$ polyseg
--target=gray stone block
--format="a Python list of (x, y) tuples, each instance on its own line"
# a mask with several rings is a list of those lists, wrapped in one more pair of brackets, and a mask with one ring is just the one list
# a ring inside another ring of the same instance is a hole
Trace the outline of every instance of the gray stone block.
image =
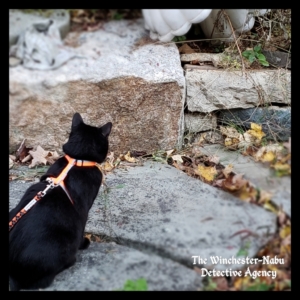
[(233, 123), (240, 126), (244, 126), (246, 129), (250, 129), (251, 123), (256, 123), (262, 125), (262, 129), (266, 135), (267, 138), (277, 141), (287, 141), (291, 135), (291, 107), (280, 107), (272, 106), (270, 107), (263, 107), (244, 109), (238, 109), (227, 111), (221, 111), (219, 117), (219, 121), (225, 124), (231, 124)]

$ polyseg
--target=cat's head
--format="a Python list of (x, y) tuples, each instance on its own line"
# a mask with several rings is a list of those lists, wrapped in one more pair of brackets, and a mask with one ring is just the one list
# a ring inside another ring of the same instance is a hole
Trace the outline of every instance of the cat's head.
[(85, 124), (80, 114), (75, 112), (72, 122), (71, 131), (68, 142), (63, 145), (63, 151), (71, 157), (77, 159), (93, 161), (100, 163), (104, 161), (107, 155), (109, 145), (108, 141), (108, 137), (111, 131), (112, 125), (111, 121), (100, 127), (96, 127)]

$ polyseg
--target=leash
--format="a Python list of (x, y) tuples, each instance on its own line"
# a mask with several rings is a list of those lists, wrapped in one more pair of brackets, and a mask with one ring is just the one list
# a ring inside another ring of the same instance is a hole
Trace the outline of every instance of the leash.
[(61, 172), (58, 177), (47, 177), (46, 180), (48, 183), (46, 187), (43, 191), (39, 191), (29, 203), (15, 215), (9, 223), (9, 232), (13, 228), (15, 224), (19, 221), (21, 217), (25, 214), (39, 201), (44, 197), (49, 189), (52, 189), (60, 185), (67, 195), (73, 206), (74, 202), (69, 194), (65, 185), (64, 180), (67, 175), (69, 171), (73, 166), (84, 167), (91, 167), (96, 166), (99, 170), (101, 173), (100, 165), (96, 162), (81, 160), (77, 160), (68, 156), (68, 155), (63, 156), (67, 159), (68, 163), (66, 167)]

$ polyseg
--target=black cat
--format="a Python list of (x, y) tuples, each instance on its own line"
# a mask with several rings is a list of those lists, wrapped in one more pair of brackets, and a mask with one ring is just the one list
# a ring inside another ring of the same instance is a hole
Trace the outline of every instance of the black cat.
[(72, 166), (63, 181), (65, 190), (60, 185), (48, 190), (14, 225), (9, 231), (9, 270), (10, 290), (31, 289), (45, 288), (51, 284), (57, 274), (75, 263), (77, 249), (86, 249), (89, 245), (89, 240), (83, 237), (89, 211), (98, 193), (102, 179), (102, 174), (97, 165), (93, 166), (94, 162), (99, 163), (104, 161), (108, 152), (108, 139), (112, 126), (111, 121), (99, 128), (87, 125), (83, 121), (79, 113), (74, 113), (71, 131), (68, 142), (62, 146), (66, 155), (55, 162), (41, 178), (40, 182), (29, 187), (17, 206), (9, 212), (10, 225), (17, 215), (40, 191), (44, 191), (48, 183), (47, 177), (57, 178), (68, 164), (68, 160), (75, 159), (76, 165)]

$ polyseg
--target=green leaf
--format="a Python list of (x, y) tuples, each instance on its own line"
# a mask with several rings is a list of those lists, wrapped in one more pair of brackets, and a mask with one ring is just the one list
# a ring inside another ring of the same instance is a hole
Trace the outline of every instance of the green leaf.
[(259, 60), (265, 60), (266, 62), (266, 59), (264, 55), (259, 53), (257, 53), (256, 56)]
[(258, 53), (262, 52), (261, 51), (261, 45), (259, 44), (255, 46), (253, 50)]
[(248, 58), (248, 60), (251, 62), (249, 63), (253, 63), (255, 59), (255, 55), (250, 55)]
[(242, 52), (242, 55), (247, 58), (251, 55), (254, 55), (254, 52), (251, 50), (246, 50)]
[(122, 291), (147, 291), (148, 289), (148, 287), (146, 279), (142, 278), (135, 280), (127, 280), (124, 285)]
[(258, 283), (253, 285), (246, 288), (245, 291), (266, 291), (270, 290), (273, 286), (274, 285), (269, 285), (263, 282), (264, 283)]
[(269, 63), (265, 60), (259, 60), (260, 64), (264, 66), (269, 66)]

